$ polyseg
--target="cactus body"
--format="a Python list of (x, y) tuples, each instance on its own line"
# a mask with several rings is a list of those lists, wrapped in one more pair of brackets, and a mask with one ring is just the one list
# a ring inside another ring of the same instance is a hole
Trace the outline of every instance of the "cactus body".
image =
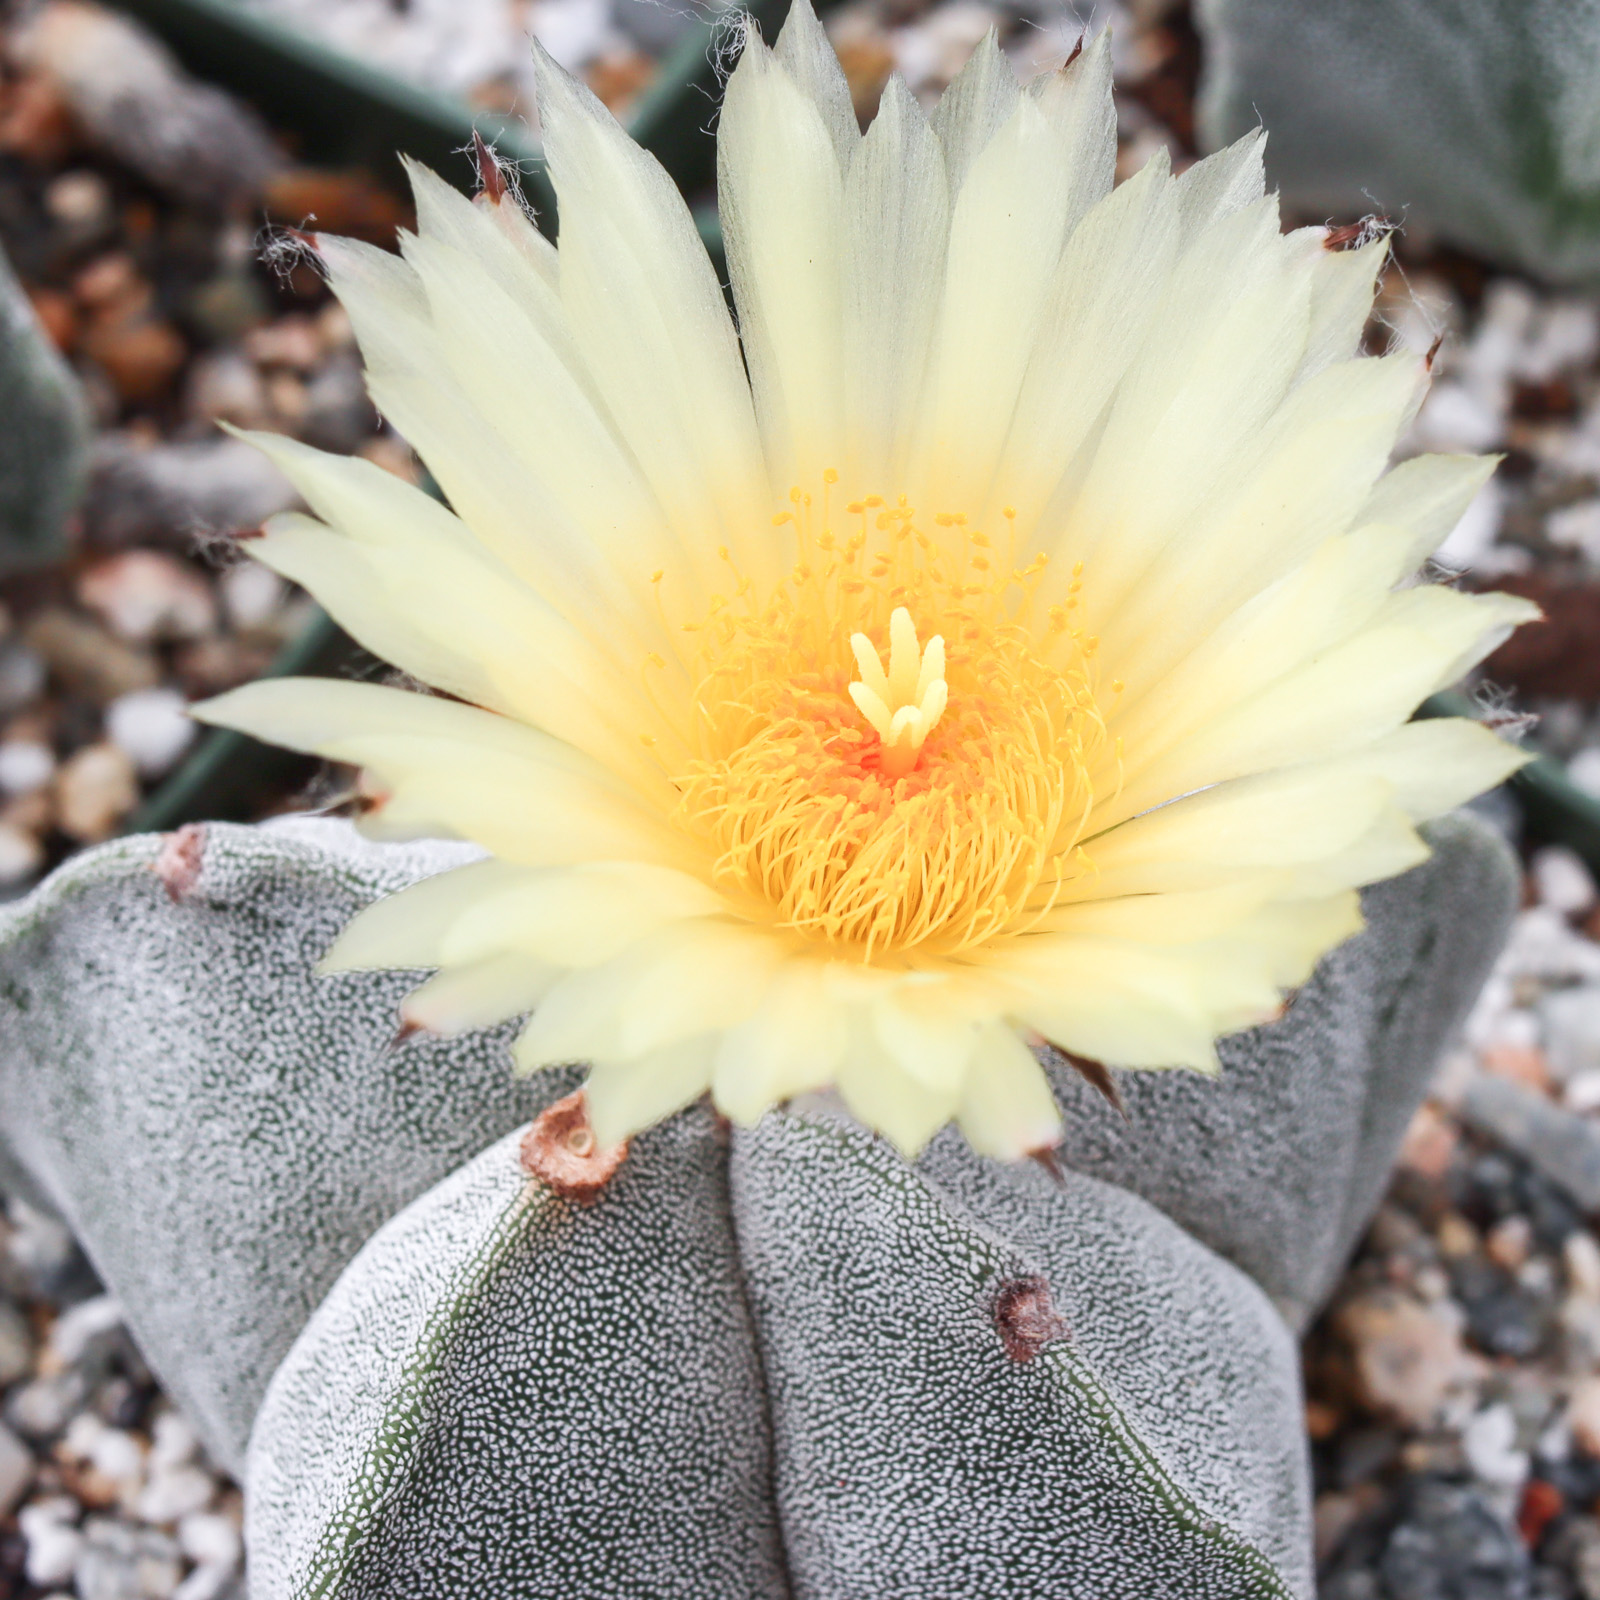
[(446, 1046), (416, 1039), (394, 1050), (397, 1003), (416, 977), (315, 978), (312, 967), (353, 911), (375, 896), (469, 857), (461, 845), (366, 846), (343, 823), (304, 822), (266, 829), (207, 824), (189, 861), (168, 857), (176, 901), (155, 870), (164, 842), (156, 835), (122, 840), (76, 858), (0, 920), (0, 1090), (4, 1143), (36, 1193), (71, 1226), (114, 1291), (156, 1372), (195, 1421), (216, 1459), (237, 1470), (254, 1410), (275, 1366), (340, 1269), (381, 1222), (560, 1090), (556, 1083), (514, 1084), (505, 1066), (503, 1034), (484, 1034)]
[(517, 1163), (515, 1128), (580, 1079), (577, 1068), (512, 1083), (503, 1031), (393, 1047), (396, 1007), (415, 974), (313, 975), (313, 965), (356, 906), (465, 856), (461, 845), (371, 846), (338, 822), (205, 829), (89, 851), (0, 918), (0, 1153), (78, 1232), (156, 1370), (233, 1466), (274, 1368), (279, 1370), (252, 1436), (248, 1485), (253, 1597), (728, 1596), (1197, 1600), (1310, 1594), (1305, 1464), (1292, 1335), (1251, 1275), (1295, 1318), (1330, 1284), (1445, 1037), (1504, 930), (1515, 882), (1503, 846), (1469, 817), (1437, 825), (1433, 861), (1365, 896), (1369, 930), (1326, 963), (1280, 1023), (1233, 1041), (1224, 1079), (1122, 1074), (1133, 1127), (1120, 1132), (1062, 1069), (1073, 1126), (1062, 1177), (980, 1158), (947, 1132), (912, 1166), (820, 1101), (729, 1131), (698, 1106), (643, 1136), (591, 1208), (532, 1185)]
[(76, 379), (47, 336), (4, 255), (0, 251), (0, 573), (55, 560), (64, 552), (66, 523), (84, 484), (88, 441), (88, 416)]
[(1589, 0), (1259, 0), (1202, 0), (1198, 14), (1209, 47), (1199, 115), (1206, 143), (1215, 148), (1261, 124), (1268, 130), (1267, 168), (1288, 201), (1307, 211), (1348, 218), (1381, 209), (1395, 219), (1426, 225), (1451, 242), (1559, 281), (1594, 281), (1600, 271), (1600, 10)]
[[(870, 1595), (895, 1600), (1049, 1595), (1064, 1600), (1309, 1596), (1308, 1499), (1295, 1349), (1287, 1330), (1253, 1284), (1134, 1196), (1072, 1173), (1059, 1189), (1044, 1171), (985, 1162), (949, 1133), (911, 1170), (880, 1141), (832, 1118), (777, 1113), (727, 1139), (698, 1108), (643, 1136), (600, 1201), (584, 1209), (528, 1184), (510, 1136), (393, 1220), (348, 1268), (278, 1373), (252, 1439), (250, 1543), (254, 1600), (337, 1594), (347, 1600), (654, 1595), (740, 1600)], [(1058, 1322), (1039, 1346), (1010, 1353), (1000, 1319), (1006, 1285), (1043, 1282)]]

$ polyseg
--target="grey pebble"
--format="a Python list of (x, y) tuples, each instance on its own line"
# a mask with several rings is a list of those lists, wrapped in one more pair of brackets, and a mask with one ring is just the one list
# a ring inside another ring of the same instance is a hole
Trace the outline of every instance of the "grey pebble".
[(0, 1423), (0, 1515), (9, 1515), (20, 1502), (33, 1482), (35, 1471), (34, 1458), (27, 1446), (11, 1429)]
[(1600, 1133), (1593, 1125), (1550, 1100), (1502, 1078), (1484, 1075), (1470, 1082), (1462, 1106), (1463, 1120), (1524, 1158), (1587, 1212), (1600, 1211)]
[(1412, 1485), (1404, 1513), (1391, 1534), (1379, 1565), (1385, 1600), (1529, 1600), (1530, 1559), (1518, 1535), (1494, 1509), (1486, 1496), (1477, 1489), (1426, 1479)]

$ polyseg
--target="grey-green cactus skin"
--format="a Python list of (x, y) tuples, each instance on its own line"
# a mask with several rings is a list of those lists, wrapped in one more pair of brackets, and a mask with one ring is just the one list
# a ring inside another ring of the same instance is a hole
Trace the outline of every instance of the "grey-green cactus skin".
[(1280, 1021), (1221, 1041), (1222, 1074), (1213, 1081), (1188, 1073), (1122, 1073), (1116, 1079), (1128, 1113), (1124, 1121), (1070, 1067), (1052, 1067), (1051, 1078), (1066, 1112), (1065, 1163), (1140, 1194), (1260, 1282), (1295, 1329), (1303, 1328), (1330, 1293), (1380, 1198), (1407, 1125), (1506, 936), (1520, 890), (1516, 863), (1500, 837), (1468, 811), (1425, 828), (1435, 854), (1415, 870), (1364, 891), (1365, 931), (1326, 957)]
[(67, 521), (84, 486), (89, 432), (87, 412), (76, 378), (44, 332), (4, 253), (0, 250), (0, 573), (53, 560), (64, 552)]
[(517, 1084), (507, 1071), (505, 1029), (445, 1044), (418, 1039), (393, 1049), (398, 1002), (417, 976), (375, 973), (317, 979), (312, 968), (352, 913), (381, 894), (471, 857), (463, 845), (367, 846), (344, 822), (306, 822), (261, 829), (210, 823), (200, 835), (192, 882), (176, 877), (176, 901), (154, 869), (164, 841), (157, 835), (126, 839), (78, 856), (0, 919), (0, 1144), (81, 1240), (157, 1373), (197, 1425), (218, 1462), (238, 1470), (250, 1424), (271, 1373), (339, 1271), (381, 1222), (564, 1089), (559, 1078)]
[[(1434, 826), (1432, 861), (1365, 897), (1369, 929), (1327, 961), (1281, 1022), (1228, 1043), (1224, 1077), (1125, 1073), (1126, 1128), (1065, 1068), (1058, 1083), (1070, 1117), (1064, 1180), (979, 1159), (947, 1132), (911, 1167), (821, 1102), (728, 1137), (700, 1107), (645, 1135), (592, 1211), (528, 1188), (506, 1135), (581, 1078), (576, 1067), (517, 1085), (506, 1070), (509, 1030), (393, 1048), (397, 1004), (416, 974), (312, 975), (315, 962), (359, 905), (474, 854), (464, 845), (369, 846), (344, 823), (311, 821), (120, 841), (79, 857), (0, 919), (0, 1152), (78, 1232), (150, 1359), (224, 1463), (237, 1468), (263, 1389), (290, 1346), (251, 1444), (253, 1596), (814, 1596), (974, 1594), (1179, 1600), (1310, 1593), (1304, 1461), (1291, 1333), (1247, 1273), (1296, 1321), (1321, 1299), (1369, 1210), (1437, 1054), (1504, 932), (1516, 881), (1506, 850), (1482, 825), (1462, 816)], [(993, 1319), (1001, 1284), (1043, 1280), (1071, 1331), (1019, 1364), (1008, 1357)]]
[(1449, 241), (1558, 281), (1593, 281), (1600, 273), (1600, 8), (1593, 0), (1253, 0), (1199, 0), (1198, 17), (1208, 50), (1199, 111), (1203, 141), (1214, 149), (1262, 123), (1268, 131), (1267, 172), (1292, 205), (1345, 218), (1375, 211), (1432, 228)]
[[(701, 1600), (971, 1600), (1210, 1600), (1310, 1596), (1309, 1509), (1295, 1345), (1255, 1285), (1137, 1198), (1084, 1176), (1002, 1167), (944, 1134), (915, 1168), (841, 1117), (774, 1112), (752, 1131), (724, 1131), (698, 1107), (641, 1137), (603, 1196), (583, 1209), (528, 1183), (510, 1136), (407, 1209), (374, 1237), (330, 1292), (275, 1377), (252, 1437), (248, 1528), (253, 1600), (392, 1600), (685, 1597)], [(996, 1323), (1004, 1286), (1043, 1279), (1064, 1322), (1058, 1336), (1014, 1360)]]

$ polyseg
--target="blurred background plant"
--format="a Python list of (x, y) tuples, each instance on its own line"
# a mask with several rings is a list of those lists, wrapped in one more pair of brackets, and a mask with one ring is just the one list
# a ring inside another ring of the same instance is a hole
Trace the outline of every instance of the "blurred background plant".
[[(930, 104), (990, 26), (1023, 76), (1060, 61), (1083, 28), (1114, 27), (1122, 177), (1164, 144), (1180, 165), (1261, 120), (1269, 127), (1268, 168), (1297, 221), (1355, 224), (1371, 213), (1403, 225), (1369, 333), (1370, 347), (1438, 348), (1434, 384), (1405, 448), (1503, 452), (1502, 468), (1440, 553), (1455, 582), (1518, 589), (1548, 612), (1491, 660), (1475, 693), (1489, 716), (1538, 715), (1528, 737), (1563, 769), (1481, 805), (1523, 854), (1524, 900), (1509, 947), (1407, 1139), (1385, 1205), (1304, 1346), (1322, 1594), (1329, 1600), (1600, 1600), (1600, 896), (1600, 131), (1600, 4), (1587, 0), (1150, 0), (840, 0), (825, 17), (863, 119), (895, 70)], [(217, 421), (275, 429), (416, 478), (417, 462), (366, 401), (347, 321), (280, 230), (307, 224), (387, 244), (409, 216), (391, 151), (405, 147), (470, 189), (472, 126), (527, 163), (529, 194), (540, 203), (524, 41), (529, 29), (662, 152), (716, 241), (710, 182), (714, 16), (645, 0), (222, 0), (11, 0), (0, 17), (0, 365), (0, 895), (17, 896), (83, 845), (203, 818), (250, 820), (339, 798), (350, 778), (230, 737), (198, 742), (183, 706), (269, 670), (370, 671), (306, 600), (241, 554), (235, 536), (293, 500), (265, 459), (216, 431)], [(239, 1565), (239, 1494), (159, 1390), (69, 1234), (13, 1191), (0, 1241), (0, 1593), (203, 1600), (229, 1592)]]

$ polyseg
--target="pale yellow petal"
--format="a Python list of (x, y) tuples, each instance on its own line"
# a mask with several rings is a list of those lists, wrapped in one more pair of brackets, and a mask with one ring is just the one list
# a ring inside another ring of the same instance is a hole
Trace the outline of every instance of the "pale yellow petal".
[(672, 866), (698, 866), (701, 858), (690, 841), (598, 764), (568, 745), (504, 717), (446, 700), (367, 684), (329, 680), (274, 679), (248, 685), (192, 709), (201, 721), (241, 729), (267, 741), (369, 768), (387, 792), (361, 819), (362, 830), (377, 838), (453, 837), (470, 840), (508, 860), (526, 865), (551, 865), (588, 860), (641, 860)]
[(709, 1088), (717, 1035), (704, 1033), (625, 1062), (600, 1062), (592, 1066), (584, 1085), (587, 1108), (596, 1139), (602, 1147), (610, 1146), (668, 1117), (700, 1097)]
[(516, 952), (503, 952), (438, 974), (407, 996), (401, 1007), (402, 1022), (440, 1035), (452, 1036), (518, 1016), (534, 1008), (558, 975), (556, 968)]
[(704, 1032), (731, 1029), (757, 1009), (784, 954), (782, 944), (746, 925), (696, 921), (639, 940), (608, 962), (571, 973), (554, 986), (515, 1048), (515, 1060), (522, 1071), (575, 1060), (630, 1060)]
[(1007, 1026), (993, 1020), (979, 1030), (956, 1118), (963, 1133), (976, 1152), (1010, 1162), (1056, 1145), (1061, 1135), (1060, 1115), (1046, 1078), (1033, 1054)]
[[(634, 144), (593, 94), (562, 70), (534, 41), (544, 145), (559, 203), (560, 293), (584, 364), (675, 536), (677, 565), (714, 585), (721, 575), (716, 556), (718, 543), (748, 547), (747, 569), (756, 559), (767, 501), (751, 398), (735, 335), (719, 286), (686, 203), (657, 160)], [(645, 575), (662, 564), (639, 555)]]
[(758, 1008), (722, 1036), (713, 1064), (712, 1091), (716, 1106), (733, 1121), (750, 1127), (772, 1106), (830, 1082), (849, 1042), (849, 1026), (841, 1008), (827, 1003), (822, 962), (796, 960), (776, 970)]
[(842, 393), (842, 322), (843, 178), (832, 140), (818, 110), (753, 32), (747, 32), (745, 46), (725, 93), (718, 137), (719, 202), (731, 278), (772, 493), (785, 497), (792, 485), (814, 485), (824, 468), (839, 468), (844, 460)]

